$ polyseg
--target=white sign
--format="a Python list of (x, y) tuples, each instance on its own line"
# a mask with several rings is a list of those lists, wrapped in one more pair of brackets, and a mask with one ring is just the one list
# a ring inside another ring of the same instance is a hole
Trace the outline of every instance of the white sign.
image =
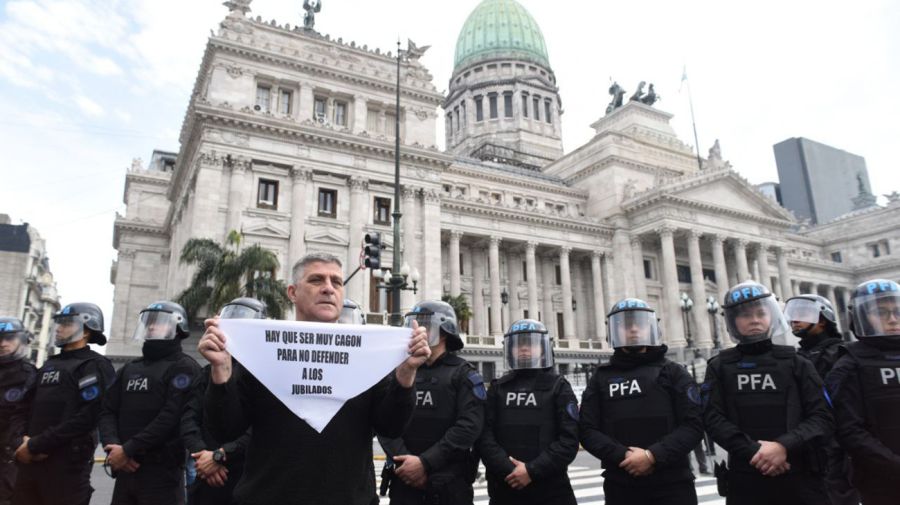
[(321, 433), (343, 404), (376, 384), (408, 357), (408, 346), (412, 333), (411, 329), (386, 326), (335, 324), (289, 321), (240, 319), (224, 319), (219, 321), (219, 326), (227, 338), (226, 349), (271, 392), (295, 414)]

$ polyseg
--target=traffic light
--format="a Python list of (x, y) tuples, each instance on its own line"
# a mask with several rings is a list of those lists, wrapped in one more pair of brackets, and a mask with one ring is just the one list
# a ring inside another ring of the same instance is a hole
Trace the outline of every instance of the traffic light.
[(380, 269), (380, 257), (383, 246), (380, 232), (367, 232), (364, 237), (365, 246), (364, 247), (364, 264), (366, 268), (376, 269)]

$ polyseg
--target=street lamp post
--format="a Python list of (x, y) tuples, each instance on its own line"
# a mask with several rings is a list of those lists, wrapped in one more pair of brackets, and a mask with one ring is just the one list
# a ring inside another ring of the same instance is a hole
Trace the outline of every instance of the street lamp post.
[(714, 296), (709, 296), (706, 301), (707, 310), (710, 316), (713, 329), (713, 334), (714, 348), (719, 350), (720, 346), (718, 328), (718, 322), (716, 318), (719, 308), (719, 304)]
[[(685, 336), (688, 349), (692, 350), (692, 357), (696, 353), (692, 336), (690, 321), (690, 313), (693, 307), (694, 302), (686, 292), (682, 292), (680, 298), (680, 304), (683, 315), (683, 322), (685, 329)], [(691, 364), (691, 370), (692, 376), (696, 379), (696, 371), (693, 358)], [(685, 353), (685, 360), (687, 357), (687, 353)]]

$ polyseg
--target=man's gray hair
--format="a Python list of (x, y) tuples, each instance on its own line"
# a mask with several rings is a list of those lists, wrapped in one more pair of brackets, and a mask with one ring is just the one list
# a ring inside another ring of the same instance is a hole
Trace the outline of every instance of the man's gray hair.
[(292, 268), (292, 280), (295, 285), (303, 278), (305, 267), (310, 264), (315, 262), (330, 263), (336, 264), (342, 268), (342, 262), (338, 257), (333, 254), (322, 252), (321, 252), (307, 254), (297, 261)]

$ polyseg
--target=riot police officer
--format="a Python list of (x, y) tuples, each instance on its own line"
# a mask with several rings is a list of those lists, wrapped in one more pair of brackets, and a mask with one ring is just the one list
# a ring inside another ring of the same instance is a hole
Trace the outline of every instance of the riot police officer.
[(62, 349), (60, 353), (49, 358), (38, 372), (30, 414), (23, 442), (16, 451), (16, 458), (20, 465), (13, 500), (15, 505), (58, 505), (87, 504), (93, 491), (90, 485), (94, 449), (97, 443), (96, 428), (102, 400), (115, 372), (109, 360), (89, 348), (88, 344), (105, 345), (107, 339), (103, 333), (103, 316), (99, 307), (90, 303), (72, 303), (53, 316), (54, 344)]
[[(198, 479), (188, 485), (188, 502), (192, 505), (227, 505), (233, 502), (233, 491), (243, 472), (244, 457), (250, 437), (250, 429), (235, 440), (220, 443), (203, 424), (203, 401), (209, 381), (210, 373), (210, 365), (206, 365), (192, 386), (190, 397), (187, 402), (182, 417), (180, 430), (184, 443), (196, 465)], [(234, 300), (224, 306), (219, 313), (219, 319), (267, 319), (267, 304), (253, 298), (243, 297)]]
[(199, 367), (193, 359), (182, 352), (181, 340), (189, 336), (188, 318), (182, 306), (169, 301), (158, 301), (141, 311), (134, 335), (135, 340), (142, 342), (142, 356), (125, 364), (119, 371), (104, 403), (99, 425), (100, 435), (108, 461), (116, 479), (112, 500), (113, 505), (144, 503), (184, 503), (183, 485), (184, 449), (178, 432), (183, 406), (188, 397), (193, 379), (199, 374)]
[(504, 337), (504, 352), (509, 372), (501, 378), (493, 380), (488, 391), (485, 426), (477, 445), (478, 452), (485, 464), (490, 503), (494, 505), (514, 504), (531, 505), (576, 505), (576, 500), (567, 473), (567, 468), (578, 452), (578, 409), (577, 400), (568, 382), (554, 371), (551, 338), (545, 326), (539, 320), (523, 319), (512, 324)]
[(395, 464), (394, 476), (390, 485), (390, 502), (396, 505), (427, 503), (453, 505), (472, 503), (476, 462), (471, 450), (482, 430), (484, 419), (484, 404), (487, 394), (482, 378), (472, 365), (454, 353), (464, 347), (458, 329), (455, 312), (449, 304), (441, 301), (424, 301), (415, 305), (405, 317), (404, 325), (411, 328), (414, 321), (427, 329), (431, 356), (418, 370), (415, 381), (416, 391), (416, 407), (409, 425), (401, 438), (391, 439), (379, 437), (382, 447)]
[(583, 394), (579, 427), (581, 445), (601, 461), (604, 468), (604, 484), (605, 502), (611, 505), (622, 504), (646, 505), (664, 503), (668, 505), (697, 504), (689, 455), (700, 442), (702, 435), (701, 413), (696, 383), (683, 367), (665, 357), (668, 347), (661, 343), (661, 334), (655, 310), (642, 300), (629, 297), (615, 304), (607, 316), (609, 339), (614, 352), (609, 362), (598, 367)]
[(811, 362), (797, 354), (793, 347), (774, 345), (773, 341), (785, 341), (789, 328), (775, 298), (765, 286), (754, 282), (745, 282), (736, 285), (727, 291), (723, 307), (728, 334), (738, 345), (722, 351), (709, 361), (703, 386), (706, 428), (716, 443), (724, 447), (729, 454), (727, 475), (719, 475), (727, 497), (726, 504), (820, 504), (828, 502), (822, 479), (825, 461), (819, 449), (833, 432), (833, 420), (824, 394), (822, 381)]
[(16, 466), (13, 460), (14, 452), (21, 444), (30, 405), (27, 395), (34, 385), (37, 370), (35, 366), (27, 360), (32, 335), (24, 327), (19, 319), (12, 317), (0, 317), (0, 505), (10, 505), (16, 474)]
[(366, 321), (363, 313), (358, 303), (350, 299), (344, 299), (340, 316), (337, 322), (341, 324), (354, 324), (365, 325)]
[(849, 308), (850, 328), (859, 341), (848, 344), (842, 350), (842, 355), (826, 378), (836, 417), (838, 439), (849, 454), (852, 462), (852, 480), (860, 494), (864, 505), (881, 505), (896, 504), (900, 498), (900, 393), (900, 287), (895, 281), (877, 279), (861, 283), (852, 294)]
[[(814, 294), (801, 294), (786, 301), (784, 313), (794, 335), (800, 339), (798, 353), (812, 362), (820, 376), (823, 380), (839, 358), (839, 349), (843, 341), (837, 327), (837, 318), (832, 304), (827, 298)], [(825, 487), (833, 505), (857, 505), (860, 501), (859, 497), (848, 480), (849, 461), (835, 439), (829, 439), (826, 443), (825, 450), (827, 457), (828, 468), (825, 478)]]

